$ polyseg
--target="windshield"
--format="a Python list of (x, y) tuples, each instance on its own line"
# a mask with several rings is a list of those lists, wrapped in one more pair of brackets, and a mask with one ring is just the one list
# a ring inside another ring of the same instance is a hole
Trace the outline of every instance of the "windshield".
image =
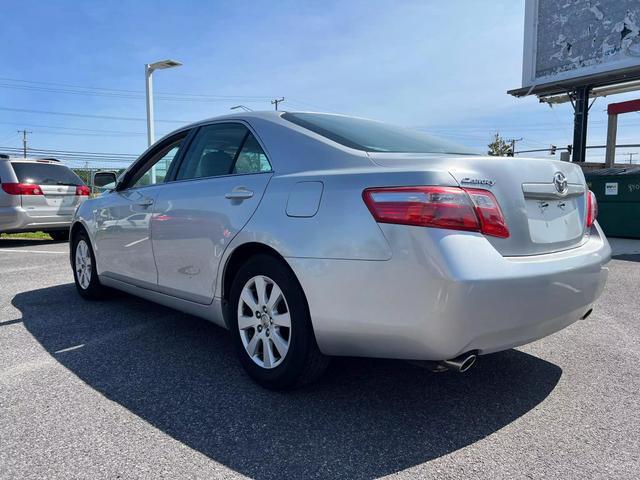
[(339, 115), (315, 113), (286, 113), (281, 116), (287, 120), (343, 145), (352, 148), (372, 152), (430, 153), (463, 154), (475, 154), (477, 153), (464, 146), (420, 132), (375, 121)]
[(19, 183), (24, 183), (42, 185), (84, 185), (83, 181), (74, 173), (68, 168), (62, 165), (47, 163), (21, 162), (12, 162), (12, 166)]

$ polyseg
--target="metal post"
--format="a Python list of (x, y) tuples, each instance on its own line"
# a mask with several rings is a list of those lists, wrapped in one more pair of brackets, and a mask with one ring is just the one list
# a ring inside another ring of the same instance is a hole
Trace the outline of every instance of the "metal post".
[(577, 87), (575, 93), (574, 118), (573, 158), (573, 162), (584, 162), (586, 158), (586, 145), (588, 121), (589, 100), (590, 86)]
[[(155, 132), (154, 134), (153, 101), (153, 95), (152, 76), (153, 70), (149, 64), (145, 64), (146, 94), (147, 125), (148, 146), (151, 146), (154, 142)], [(154, 164), (151, 168), (151, 184), (156, 184), (156, 169)]]
[(272, 105), (275, 105), (275, 109), (277, 112), (278, 108), (278, 104), (282, 102), (284, 102), (285, 98), (284, 97), (280, 97), (280, 98), (273, 99), (271, 102)]
[(27, 135), (32, 132), (25, 129), (21, 130), (18, 130), (19, 133), (22, 133), (23, 139), (23, 158), (27, 158), (27, 149), (28, 151), (27, 144)]
[(608, 168), (613, 167), (615, 163), (616, 144), (617, 138), (617, 132), (618, 114), (608, 114), (608, 120), (607, 139), (606, 148), (605, 167)]
[(153, 72), (148, 63), (145, 66), (146, 90), (146, 99), (147, 121), (148, 147), (152, 145), (154, 141), (154, 136), (153, 103), (152, 71)]

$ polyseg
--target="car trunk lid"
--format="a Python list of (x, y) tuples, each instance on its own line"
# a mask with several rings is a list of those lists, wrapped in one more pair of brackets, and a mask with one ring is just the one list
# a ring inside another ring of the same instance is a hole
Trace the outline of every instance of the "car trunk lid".
[(509, 238), (486, 237), (503, 256), (517, 256), (543, 254), (569, 249), (580, 245), (585, 240), (586, 210), (586, 187), (583, 173), (579, 167), (570, 163), (537, 158), (515, 158), (395, 153), (370, 153), (370, 158), (378, 165), (386, 168), (447, 171), (452, 176), (452, 183), (464, 188), (476, 188), (490, 190), (498, 201), (510, 233)]

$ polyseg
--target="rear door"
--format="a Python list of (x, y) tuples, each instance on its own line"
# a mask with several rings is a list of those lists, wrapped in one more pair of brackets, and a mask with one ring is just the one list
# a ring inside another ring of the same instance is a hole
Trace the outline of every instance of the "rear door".
[(157, 289), (157, 272), (153, 256), (150, 234), (150, 222), (156, 200), (161, 190), (166, 186), (165, 179), (181, 152), (183, 142), (188, 132), (182, 132), (157, 145), (143, 157), (126, 173), (121, 186), (115, 191), (104, 194), (95, 215), (97, 229), (95, 234), (97, 259), (100, 274), (145, 288)]
[(59, 221), (69, 221), (80, 201), (87, 197), (76, 196), (77, 187), (84, 185), (83, 181), (67, 167), (50, 161), (37, 162), (31, 161), (26, 162), (12, 161), (11, 164), (16, 176), (18, 183), (39, 185), (42, 195), (21, 195), (21, 202), (22, 206), (29, 216), (39, 223), (53, 223)]
[(260, 202), (271, 175), (271, 166), (263, 149), (256, 138), (244, 124), (227, 122), (202, 126), (194, 136), (172, 182), (165, 184), (158, 196), (151, 228), (154, 255), (158, 272), (158, 289), (165, 293), (203, 304), (210, 304), (213, 298), (219, 262), (227, 246), (250, 218)]

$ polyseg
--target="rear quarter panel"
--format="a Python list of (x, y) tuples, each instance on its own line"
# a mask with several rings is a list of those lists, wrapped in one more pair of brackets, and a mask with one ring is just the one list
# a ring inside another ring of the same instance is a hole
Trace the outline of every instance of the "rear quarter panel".
[[(453, 178), (446, 172), (435, 172), (380, 171), (373, 167), (369, 168), (315, 171), (273, 177), (258, 208), (251, 219), (226, 250), (221, 265), (222, 269), (235, 249), (249, 241), (268, 245), (286, 258), (310, 258), (344, 260), (379, 261), (389, 260), (393, 254), (381, 229), (367, 208), (362, 198), (362, 191), (367, 187), (395, 184), (404, 185), (419, 184), (452, 185)], [(323, 187), (318, 209), (314, 216), (296, 217), (287, 215), (287, 207), (291, 211), (290, 197), (301, 182), (321, 182)], [(216, 296), (221, 296), (221, 282), (217, 283)]]
[[(0, 183), (14, 183), (17, 181), (14, 173), (8, 160), (0, 160)], [(0, 189), (0, 208), (5, 207), (12, 207), (20, 205), (20, 196), (10, 195)]]

